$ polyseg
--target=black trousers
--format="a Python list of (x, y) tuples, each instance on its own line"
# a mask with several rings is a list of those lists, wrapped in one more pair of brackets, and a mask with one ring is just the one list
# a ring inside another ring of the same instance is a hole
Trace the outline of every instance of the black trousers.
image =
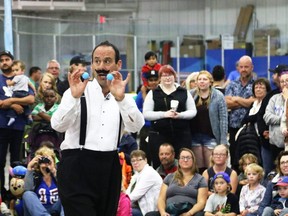
[(62, 151), (62, 158), (59, 164), (57, 173), (59, 194), (64, 210), (65, 216), (112, 216), (116, 215), (121, 188), (121, 177), (122, 179), (119, 157), (117, 151), (103, 152), (87, 150), (83, 149), (84, 150), (75, 149), (77, 150), (66, 150)]
[(230, 145), (229, 147), (231, 162), (232, 167), (238, 174), (239, 172), (238, 161), (236, 159), (236, 154), (235, 150), (237, 149), (235, 138), (235, 137), (237, 133), (240, 128), (233, 128), (229, 127), (228, 129), (229, 135), (229, 141)]

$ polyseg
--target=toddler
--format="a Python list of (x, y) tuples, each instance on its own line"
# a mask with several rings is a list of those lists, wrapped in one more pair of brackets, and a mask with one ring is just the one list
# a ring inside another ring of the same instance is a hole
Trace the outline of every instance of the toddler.
[(242, 216), (257, 216), (257, 212), (259, 205), (263, 198), (266, 190), (266, 188), (262, 185), (260, 183), (264, 176), (264, 172), (262, 167), (255, 163), (251, 163), (253, 164), (248, 165), (245, 170), (245, 175), (247, 176), (247, 180), (248, 184), (244, 185), (241, 190), (239, 204), (240, 212)]
[(238, 185), (237, 189), (236, 194), (239, 198), (240, 194), (240, 193), (243, 186), (244, 185), (248, 184), (248, 182), (247, 178), (245, 174), (246, 167), (250, 164), (254, 163), (258, 164), (258, 160), (256, 156), (250, 153), (246, 153), (240, 158), (239, 162), (239, 166), (240, 174), (238, 176)]
[(204, 211), (206, 216), (223, 216), (225, 213), (225, 216), (235, 216), (240, 213), (239, 212), (239, 206), (237, 198), (234, 194), (230, 192), (231, 188), (230, 182), (230, 178), (228, 174), (224, 172), (220, 172), (216, 174), (215, 174), (213, 179), (212, 182), (215, 193), (214, 193), (208, 197)]
[[(12, 70), (15, 76), (14, 76), (12, 80), (7, 79), (6, 83), (8, 87), (12, 90), (12, 92), (11, 96), (13, 97), (20, 98), (25, 97), (29, 95), (29, 87), (33, 90), (35, 94), (36, 90), (34, 86), (30, 81), (28, 77), (24, 74), (25, 72), (25, 66), (24, 62), (16, 60), (15, 60), (12, 65)], [(9, 109), (7, 115), (9, 117), (8, 126), (12, 125), (17, 117), (16, 113), (13, 109)], [(28, 123), (31, 123), (32, 119), (30, 113), (30, 111), (29, 106), (24, 106), (24, 114), (27, 115)]]
[(152, 74), (158, 74), (159, 71), (161, 66), (162, 65), (157, 62), (157, 54), (152, 51), (150, 51), (146, 53), (144, 59), (145, 57), (145, 64), (142, 68), (141, 76), (143, 83), (143, 84), (146, 88), (148, 85), (148, 78), (147, 76)]

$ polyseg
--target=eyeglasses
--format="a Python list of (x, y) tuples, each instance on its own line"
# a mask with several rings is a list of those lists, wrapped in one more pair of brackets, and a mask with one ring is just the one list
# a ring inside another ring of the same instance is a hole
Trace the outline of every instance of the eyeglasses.
[(288, 79), (280, 81), (281, 84), (288, 84)]
[(280, 165), (288, 165), (288, 161), (282, 161), (281, 160)]
[(162, 78), (172, 77), (174, 75), (172, 74), (162, 74), (161, 78), (164, 77)]
[(139, 162), (145, 159), (140, 158), (142, 159), (133, 159), (131, 160), (131, 164), (135, 164), (133, 163)]
[(49, 67), (48, 69), (55, 70), (53, 69), (58, 70), (61, 68), (55, 67)]
[(228, 154), (218, 153), (213, 153), (213, 156), (218, 157), (226, 157), (227, 155)]
[(193, 157), (189, 156), (184, 157), (186, 156), (181, 156), (180, 159), (181, 160), (187, 161), (185, 160), (189, 161), (187, 160), (192, 160), (192, 158)]

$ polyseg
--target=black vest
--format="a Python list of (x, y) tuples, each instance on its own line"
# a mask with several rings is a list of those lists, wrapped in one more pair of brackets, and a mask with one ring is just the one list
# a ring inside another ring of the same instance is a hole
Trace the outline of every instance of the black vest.
[[(182, 112), (186, 110), (187, 92), (187, 90), (179, 86), (174, 92), (168, 95), (164, 93), (160, 87), (158, 86), (153, 92), (154, 107), (154, 111), (167, 111), (171, 109), (170, 102), (171, 104), (171, 100), (178, 100), (179, 102), (178, 109), (177, 107), (177, 112)], [(162, 133), (169, 134), (180, 133), (185, 131), (190, 130), (189, 120), (181, 119), (161, 118), (163, 119), (156, 120), (151, 122), (152, 131), (153, 130)]]

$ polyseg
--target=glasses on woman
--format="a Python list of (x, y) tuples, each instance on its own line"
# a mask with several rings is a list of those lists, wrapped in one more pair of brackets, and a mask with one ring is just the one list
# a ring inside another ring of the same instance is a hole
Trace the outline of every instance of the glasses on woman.
[(180, 160), (187, 161), (192, 160), (192, 157), (190, 156), (182, 156), (181, 155)]
[(282, 161), (281, 160), (280, 165), (288, 165), (288, 161)]
[(223, 157), (221, 158), (226, 157), (226, 154), (222, 153), (221, 153), (213, 153), (213, 156), (218, 157)]

